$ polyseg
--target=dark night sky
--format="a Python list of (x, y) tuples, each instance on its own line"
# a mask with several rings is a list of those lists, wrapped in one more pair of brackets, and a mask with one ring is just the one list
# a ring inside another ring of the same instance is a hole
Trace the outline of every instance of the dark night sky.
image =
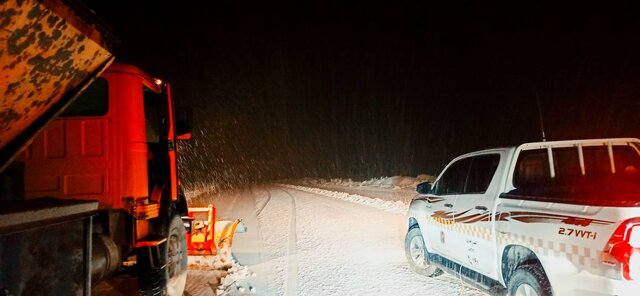
[(452, 157), (473, 150), (540, 140), (536, 93), (541, 100), (548, 140), (594, 137), (640, 136), (640, 9), (622, 3), (615, 7), (589, 6), (579, 2), (563, 7), (553, 4), (431, 4), (424, 1), (396, 1), (392, 4), (374, 4), (370, 1), (304, 1), (296, 2), (252, 1), (190, 1), (180, 7), (177, 2), (139, 1), (135, 4), (115, 1), (84, 0), (116, 31), (122, 41), (117, 57), (173, 82), (177, 104), (194, 106), (196, 119), (195, 137), (184, 150), (182, 166), (190, 168), (183, 175), (186, 185), (214, 182), (219, 187), (272, 179), (302, 177), (344, 177), (365, 178), (439, 172)]

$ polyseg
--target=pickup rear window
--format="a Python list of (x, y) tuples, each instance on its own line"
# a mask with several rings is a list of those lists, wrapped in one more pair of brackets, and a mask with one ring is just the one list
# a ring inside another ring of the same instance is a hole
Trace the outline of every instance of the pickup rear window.
[(501, 197), (574, 204), (606, 206), (640, 206), (640, 155), (636, 147), (629, 145), (614, 145), (610, 146), (595, 146), (552, 148), (550, 161), (548, 149), (523, 150), (518, 157), (513, 177), (513, 185), (516, 189), (509, 192)]

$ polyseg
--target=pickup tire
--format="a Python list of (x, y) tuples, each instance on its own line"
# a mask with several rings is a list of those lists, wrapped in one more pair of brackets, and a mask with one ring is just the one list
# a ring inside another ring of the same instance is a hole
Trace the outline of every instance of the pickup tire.
[(168, 227), (166, 243), (162, 244), (159, 249), (162, 262), (164, 268), (152, 268), (147, 260), (139, 260), (143, 265), (139, 271), (138, 280), (140, 295), (163, 295), (174, 296), (183, 295), (186, 283), (188, 258), (186, 240), (186, 232), (181, 218), (177, 215), (173, 215)]
[(410, 266), (415, 272), (429, 277), (433, 277), (442, 274), (442, 271), (428, 260), (429, 256), (421, 231), (419, 227), (412, 227), (407, 233), (405, 240), (405, 253)]
[(519, 267), (514, 273), (509, 281), (508, 286), (507, 284), (508, 295), (513, 296), (552, 296), (551, 286), (543, 269), (537, 264), (527, 264)]

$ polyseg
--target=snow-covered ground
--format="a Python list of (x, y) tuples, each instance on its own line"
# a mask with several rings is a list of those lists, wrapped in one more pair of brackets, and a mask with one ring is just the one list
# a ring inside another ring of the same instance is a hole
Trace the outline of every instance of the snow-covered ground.
[(190, 205), (204, 205), (211, 202), (216, 204), (218, 216), (232, 218), (242, 218), (248, 227), (248, 232), (235, 235), (233, 246), (233, 258), (227, 254), (209, 258), (190, 258), (190, 267), (186, 295), (300, 295), (484, 295), (484, 293), (470, 288), (454, 277), (445, 275), (435, 278), (427, 278), (414, 273), (407, 264), (404, 253), (404, 238), (406, 231), (406, 209), (415, 188), (416, 178), (394, 177), (367, 183), (338, 180), (303, 180), (286, 184), (261, 185), (211, 196), (204, 192), (190, 193)]

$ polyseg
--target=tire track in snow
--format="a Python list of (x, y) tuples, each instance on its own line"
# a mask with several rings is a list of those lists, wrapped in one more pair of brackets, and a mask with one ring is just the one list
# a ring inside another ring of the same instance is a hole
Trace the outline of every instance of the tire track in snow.
[(295, 200), (294, 196), (286, 190), (278, 188), (287, 194), (291, 199), (291, 206), (288, 241), (287, 254), (288, 261), (287, 266), (287, 276), (285, 279), (285, 287), (286, 295), (298, 295), (298, 268), (297, 247), (296, 218), (297, 214)]
[[(259, 216), (264, 209), (271, 200), (271, 193), (268, 189), (264, 191), (266, 191), (267, 195), (266, 201), (262, 204), (256, 212), (256, 216)], [(253, 189), (251, 189), (252, 195), (256, 196), (255, 195)]]
[[(264, 255), (265, 251), (264, 242), (264, 238), (260, 223), (258, 221), (258, 216), (267, 205), (271, 198), (271, 194), (268, 189), (264, 189), (268, 196), (266, 201), (264, 203), (256, 213), (256, 221), (255, 225), (257, 236), (259, 241), (257, 242), (259, 247), (258, 250), (258, 262), (263, 262)], [(253, 198), (255, 203), (259, 197), (254, 189), (254, 185), (250, 187), (250, 192)]]

